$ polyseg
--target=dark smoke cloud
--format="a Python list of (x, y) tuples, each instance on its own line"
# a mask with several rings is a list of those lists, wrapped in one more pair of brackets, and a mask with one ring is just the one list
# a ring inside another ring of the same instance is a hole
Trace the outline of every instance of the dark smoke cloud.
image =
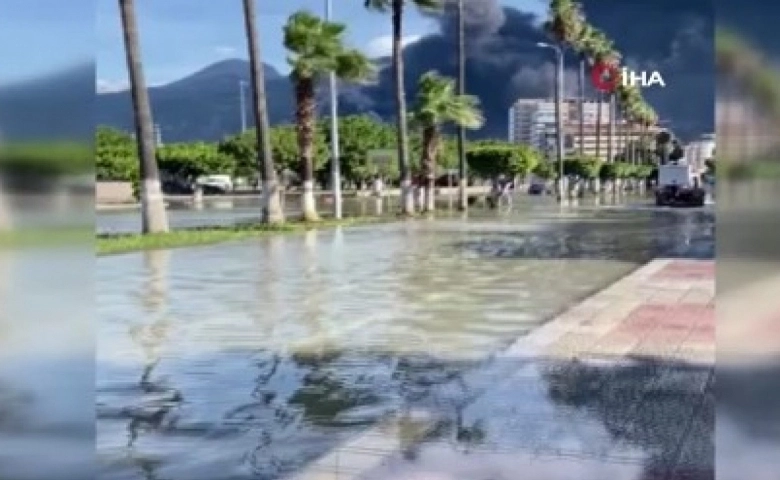
[[(668, 88), (645, 90), (646, 96), (662, 117), (671, 120), (677, 133), (688, 137), (713, 130), (714, 90), (714, 69), (712, 45), (713, 29), (711, 6), (706, 0), (656, 0), (649, 2), (614, 0), (585, 0), (584, 5), (589, 20), (615, 39), (619, 50), (625, 53), (626, 62), (634, 68), (661, 71)], [(552, 95), (554, 68), (553, 51), (537, 48), (536, 42), (547, 40), (538, 18), (531, 13), (501, 6), (497, 0), (466, 0), (466, 49), (467, 61), (466, 82), (468, 93), (480, 97), (488, 123), (478, 135), (485, 137), (505, 137), (507, 130), (507, 109), (517, 98), (548, 97)], [(410, 101), (416, 92), (416, 81), (425, 71), (436, 70), (445, 75), (455, 76), (457, 72), (455, 5), (450, 1), (442, 14), (435, 15), (440, 30), (406, 47), (404, 54), (406, 65), (405, 78)], [(364, 108), (371, 102), (371, 109), (384, 117), (393, 117), (394, 108), (392, 76), (389, 68), (381, 71), (379, 84), (364, 91), (359, 97)], [(566, 93), (572, 96), (576, 91), (576, 59), (572, 58), (567, 62)]]

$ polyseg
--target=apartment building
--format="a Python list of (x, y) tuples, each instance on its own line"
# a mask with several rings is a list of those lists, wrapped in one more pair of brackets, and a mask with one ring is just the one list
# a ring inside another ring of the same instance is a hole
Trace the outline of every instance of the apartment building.
[[(543, 149), (546, 145), (545, 134), (551, 128), (555, 129), (555, 101), (548, 99), (518, 99), (508, 111), (508, 123), (509, 127), (508, 136), (509, 141), (515, 143), (525, 143)], [(565, 124), (579, 122), (579, 99), (565, 99), (562, 103), (563, 110), (562, 115)], [(583, 105), (585, 124), (595, 126), (599, 115), (599, 101), (587, 100)], [(604, 125), (609, 124), (609, 102), (601, 102), (601, 120)]]
[[(612, 145), (612, 154), (613, 158), (623, 152), (630, 143), (640, 141), (644, 135), (656, 135), (661, 129), (656, 127), (646, 130), (638, 126), (628, 124), (624, 122), (618, 122), (615, 126), (614, 134), (610, 137), (609, 121), (603, 123), (600, 129), (600, 134), (595, 124), (585, 124), (583, 135), (580, 135), (579, 122), (569, 122), (564, 125), (564, 150), (566, 155), (572, 155), (579, 154), (581, 144), (584, 156), (597, 157), (605, 161), (609, 161), (610, 147), (610, 140)], [(554, 124), (545, 128), (541, 150), (552, 156), (555, 152), (557, 135)]]

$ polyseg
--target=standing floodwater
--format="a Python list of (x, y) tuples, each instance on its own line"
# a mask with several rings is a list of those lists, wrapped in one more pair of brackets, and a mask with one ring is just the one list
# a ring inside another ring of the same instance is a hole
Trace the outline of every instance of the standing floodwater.
[(655, 256), (713, 256), (713, 213), (708, 211), (596, 210), (562, 214), (555, 209), (539, 208), (506, 215), (399, 223), (267, 238), (212, 246), (102, 257), (98, 261), (99, 326), (97, 368), (99, 478), (107, 479), (225, 480), (281, 478), (368, 426), (412, 403), (434, 404), (437, 391), (465, 372), (477, 376), (487, 357), (574, 302), (620, 277)]

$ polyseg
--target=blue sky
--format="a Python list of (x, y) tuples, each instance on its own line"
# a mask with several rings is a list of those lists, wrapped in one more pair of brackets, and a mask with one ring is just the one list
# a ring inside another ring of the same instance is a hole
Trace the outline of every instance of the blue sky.
[[(246, 47), (240, 0), (136, 0), (146, 78), (150, 85), (159, 85), (183, 77), (219, 60), (230, 58), (246, 58)], [(123, 89), (127, 82), (117, 0), (97, 0), (97, 80), (99, 91)], [(390, 22), (387, 16), (363, 9), (363, 0), (334, 0), (334, 20), (349, 23), (348, 42), (373, 55), (377, 55), (389, 52)], [(281, 70), (286, 68), (284, 49), (281, 45), (282, 27), (289, 15), (300, 8), (322, 13), (325, 0), (263, 0), (258, 2), (259, 21), (263, 54), (266, 61)], [(405, 31), (408, 42), (436, 29), (435, 22), (412, 11), (406, 18)], [(542, 13), (547, 7), (541, 0), (501, 0), (502, 4)], [(35, 3), (45, 0), (26, 0)]]
[[(80, 63), (92, 61), (94, 57), (96, 40), (95, 29), (95, 0), (1, 0), (0, 8), (0, 85), (48, 75)], [(107, 0), (97, 0), (107, 4)]]

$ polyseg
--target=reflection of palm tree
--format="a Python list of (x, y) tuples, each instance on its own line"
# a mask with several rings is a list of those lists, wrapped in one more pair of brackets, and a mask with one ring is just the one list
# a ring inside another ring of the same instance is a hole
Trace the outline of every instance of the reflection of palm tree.
[(131, 331), (131, 336), (143, 349), (145, 360), (145, 365), (140, 383), (143, 388), (151, 388), (150, 378), (152, 371), (159, 361), (161, 347), (167, 335), (170, 325), (166, 318), (165, 306), (166, 306), (168, 265), (170, 252), (166, 250), (151, 250), (144, 253), (144, 259), (147, 269), (147, 280), (142, 301), (152, 322), (147, 325), (134, 327)]
[(130, 332), (130, 337), (143, 349), (144, 359), (144, 367), (138, 384), (144, 394), (154, 394), (149, 403), (142, 404), (128, 412), (131, 420), (128, 426), (128, 445), (132, 446), (139, 435), (142, 429), (160, 429), (172, 410), (183, 400), (179, 391), (162, 385), (152, 380), (153, 369), (160, 363), (161, 349), (166, 339), (170, 326), (166, 318), (167, 290), (167, 280), (170, 252), (166, 250), (145, 251), (144, 258), (147, 269), (147, 280), (143, 294), (143, 303), (148, 315), (152, 320), (150, 324), (133, 327)]

